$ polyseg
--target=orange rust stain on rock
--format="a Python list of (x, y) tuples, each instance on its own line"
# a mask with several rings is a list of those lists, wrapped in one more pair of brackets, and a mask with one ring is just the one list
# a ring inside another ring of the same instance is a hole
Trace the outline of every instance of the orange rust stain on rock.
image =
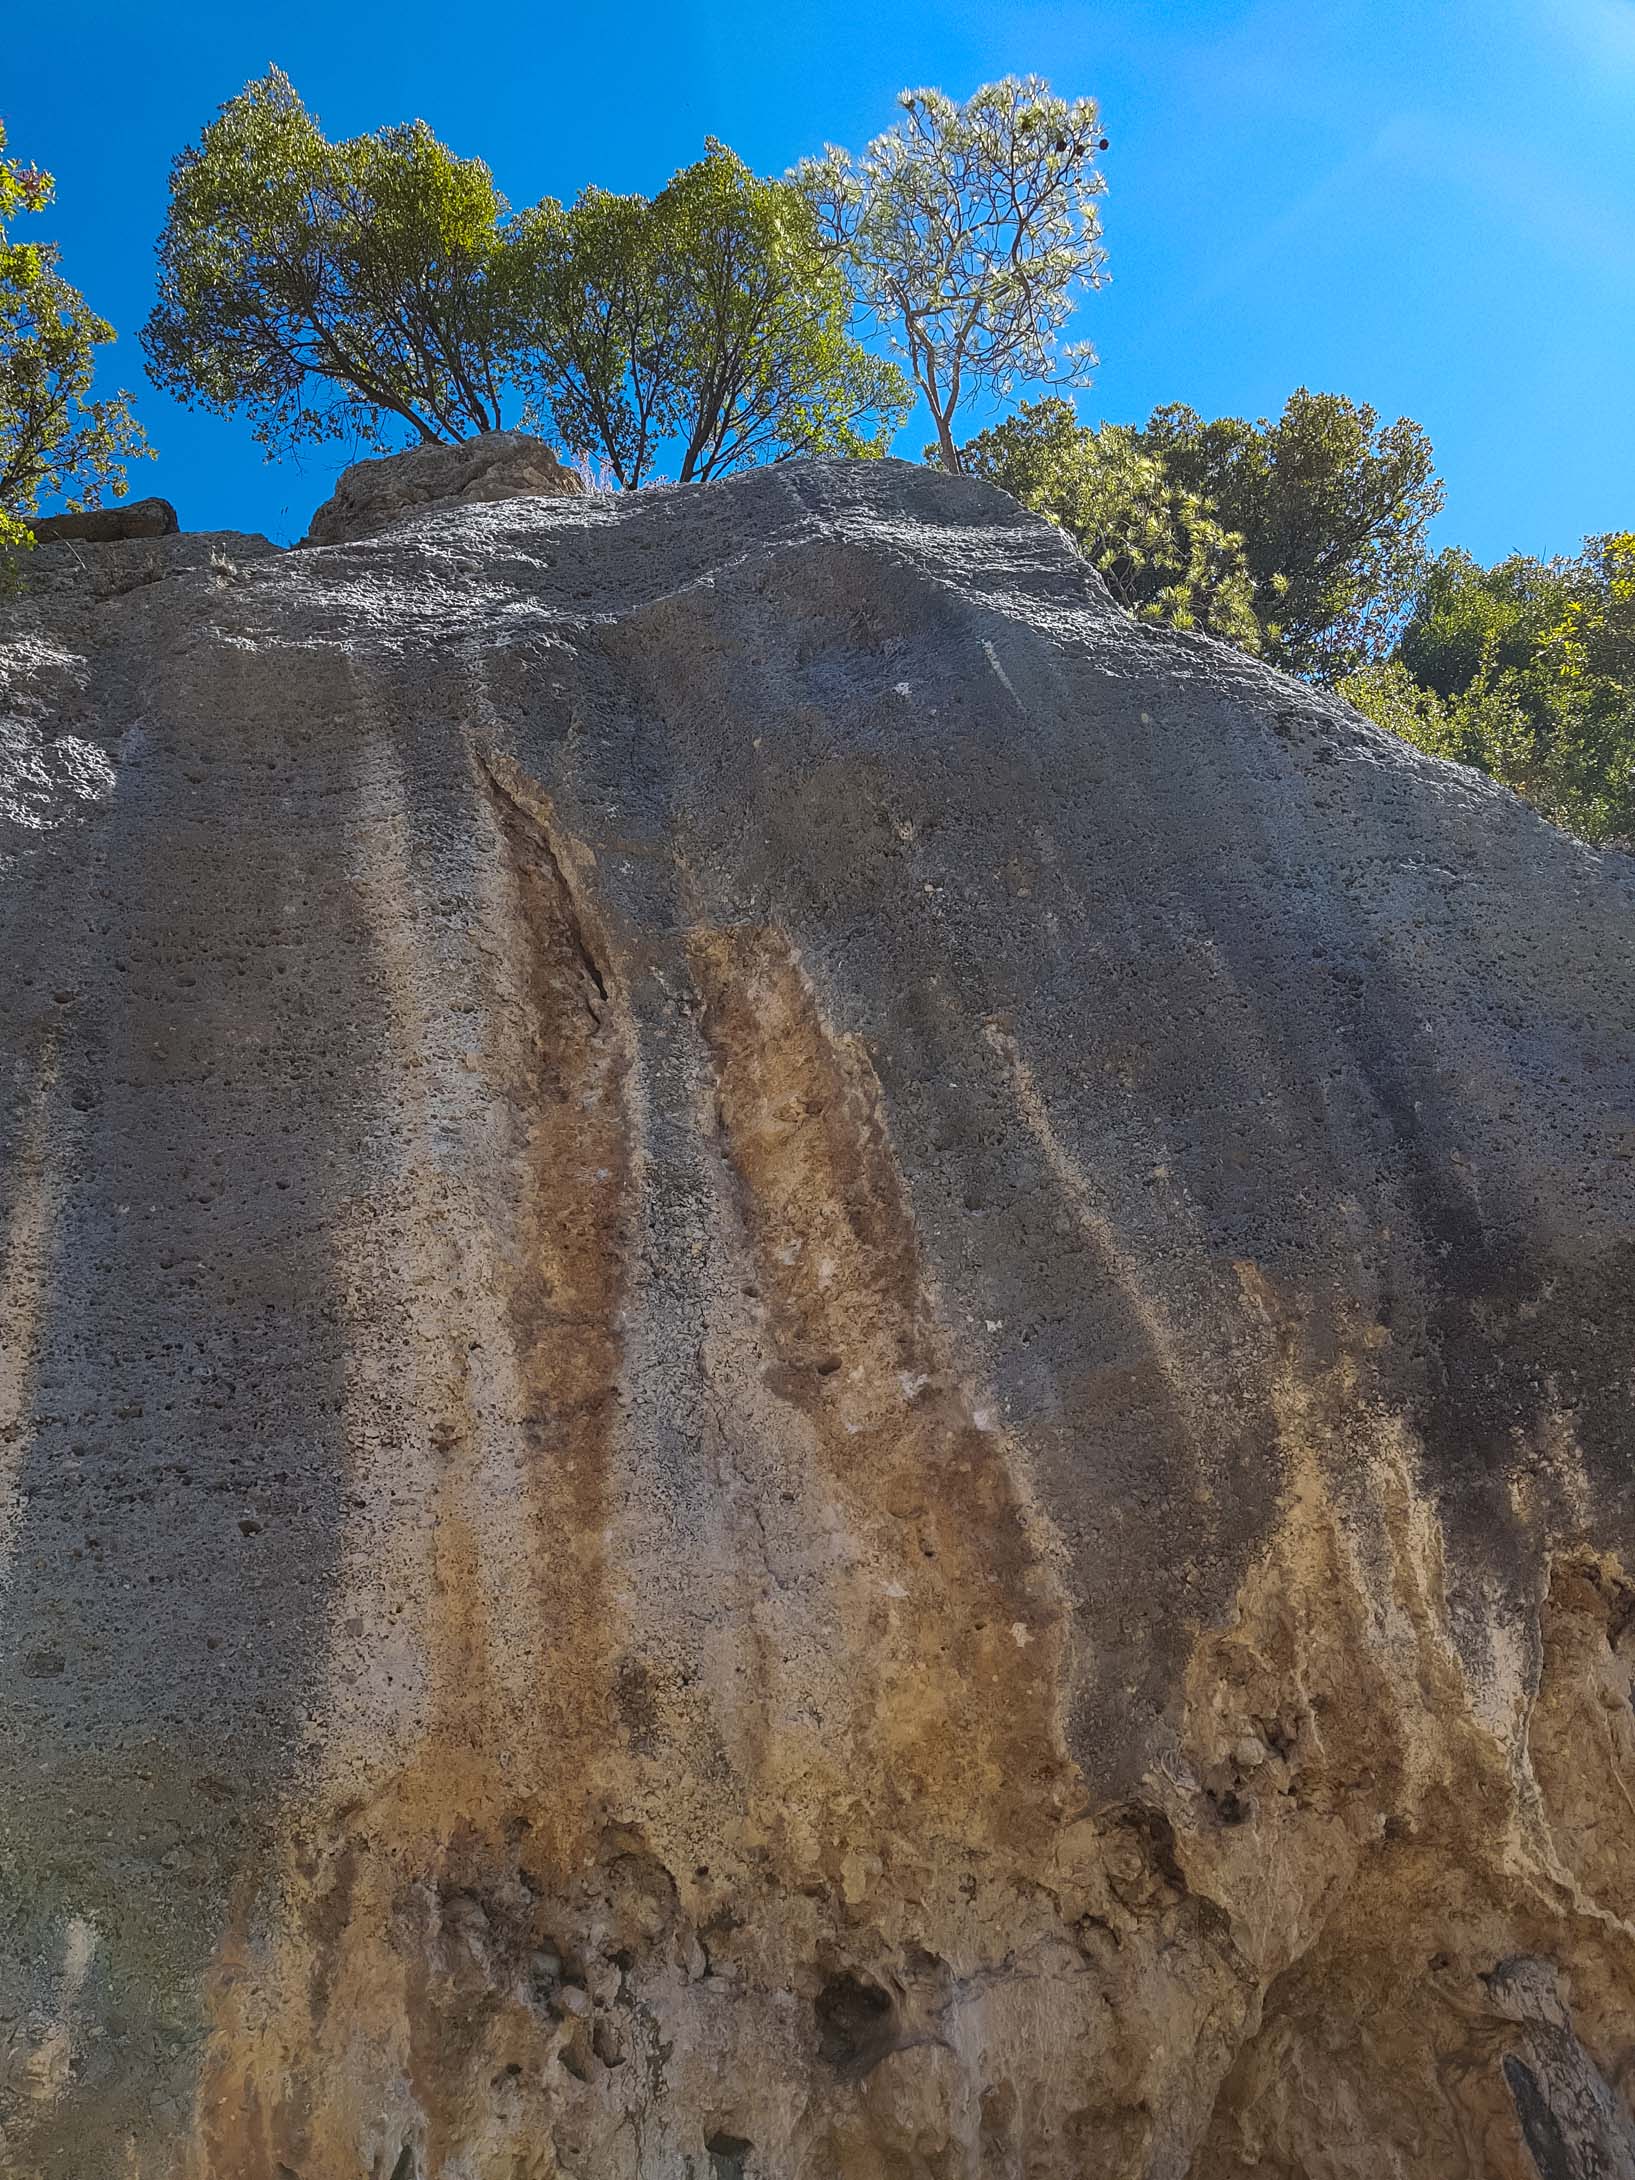
[[(522, 1384), (534, 1398), (526, 1422), (533, 1462), (533, 1508), (542, 1570), (549, 1570), (546, 1638), (554, 1667), (575, 1662), (586, 1676), (548, 1711), (559, 1735), (602, 1752), (610, 1642), (603, 1547), (610, 1448), (622, 1351), (619, 1323), (628, 1270), (632, 1135), (627, 1089), (634, 1055), (628, 1017), (613, 982), (609, 945), (574, 880), (546, 799), (510, 768), (488, 767), (527, 938), (529, 1026), (513, 1101), (529, 1116), (528, 1171), (509, 1306)], [(586, 1702), (593, 1679), (601, 1700)]]
[[(272, 1913), (256, 1935), (242, 1910), (218, 1960), (212, 2044), (200, 2085), (191, 2174), (277, 2180), (288, 2171), (350, 2171), (362, 2140), (382, 2125), (363, 2106), (394, 2081), (419, 2148), (417, 2170), (436, 2173), (471, 2131), (470, 2086), (511, 2060), (520, 2003), (512, 1995), (547, 1900), (589, 1859), (620, 1773), (611, 1676), (621, 1645), (606, 1573), (607, 1474), (615, 1425), (633, 1159), (628, 1088), (632, 1038), (605, 947), (560, 856), (548, 805), (511, 771), (483, 767), (511, 908), (507, 952), (524, 1001), (498, 1021), (485, 1067), (515, 1152), (515, 1186), (493, 1210), (503, 1248), (504, 1315), (520, 1412), (507, 1418), (524, 1485), (515, 1510), (484, 1505), (483, 1435), (493, 1410), (479, 1356), (457, 1355), (434, 1448), (441, 1461), (431, 1506), (430, 1591), (419, 1627), (430, 1699), (418, 1752), (362, 1805), (292, 1809)], [(501, 1683), (491, 1622), (496, 1569), (485, 1562), (484, 1537), (509, 1516), (530, 1528), (532, 1682), (523, 1712)]]
[(1072, 1775), (1059, 1730), (1065, 1611), (1040, 1524), (1027, 1503), (1007, 1440), (961, 1379), (935, 1308), (918, 1234), (889, 1139), (879, 1081), (860, 1041), (831, 1032), (787, 939), (774, 929), (697, 930), (691, 948), (717, 1080), (719, 1119), (741, 1186), (775, 1362), (769, 1381), (806, 1416), (841, 1510), (861, 1541), (852, 1760), (883, 1788), (889, 1826), (911, 1836), (925, 1828), (1023, 1853), (1050, 1822)]

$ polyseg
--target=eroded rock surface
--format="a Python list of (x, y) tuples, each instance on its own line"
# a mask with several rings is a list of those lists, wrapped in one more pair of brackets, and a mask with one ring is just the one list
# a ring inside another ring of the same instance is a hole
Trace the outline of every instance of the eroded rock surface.
[(486, 503), (522, 497), (582, 495), (583, 482), (544, 441), (523, 433), (496, 430), (455, 445), (428, 443), (389, 457), (356, 463), (341, 473), (333, 496), (314, 513), (307, 544), (332, 544), (374, 535), (412, 513), (450, 503)]
[(164, 498), (152, 497), (113, 502), (107, 506), (37, 518), (31, 525), (35, 537), (40, 543), (76, 541), (98, 544), (169, 536), (178, 533), (178, 518), (174, 506)]
[(1635, 2174), (1635, 1661), (1630, 1398), (1635, 1127), (1635, 881), (1470, 773), (1425, 761), (1333, 703), (1211, 644), (1129, 624), (1058, 536), (977, 481), (837, 462), (631, 498), (443, 507), (324, 551), (183, 538), (48, 566), (8, 614), (0, 658), (6, 1059), (0, 1277), (0, 2168), (46, 2180), (1001, 2180)]

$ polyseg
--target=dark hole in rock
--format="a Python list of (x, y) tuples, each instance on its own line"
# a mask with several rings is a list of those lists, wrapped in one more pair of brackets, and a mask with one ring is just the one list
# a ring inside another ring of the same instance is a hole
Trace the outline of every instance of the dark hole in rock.
[(896, 2035), (896, 2010), (892, 1995), (871, 1979), (849, 1970), (830, 1977), (815, 2001), (821, 2057), (842, 2072), (855, 2076), (866, 2072), (895, 2047)]
[(392, 2170), (389, 2180), (416, 2180), (416, 2165), (412, 2143), (404, 2143)]
[(726, 2132), (716, 2132), (706, 2138), (705, 2149), (710, 2161), (710, 2180), (745, 2180), (747, 2158), (753, 2146), (749, 2140)]

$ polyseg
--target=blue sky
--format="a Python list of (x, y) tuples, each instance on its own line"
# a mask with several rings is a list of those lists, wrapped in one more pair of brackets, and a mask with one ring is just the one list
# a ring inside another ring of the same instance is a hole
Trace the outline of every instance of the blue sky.
[[(1061, 91), (1098, 97), (1111, 143), (1105, 213), (1111, 286), (1087, 298), (1073, 331), (1096, 342), (1103, 362), (1078, 404), (1086, 419), (1140, 420), (1157, 401), (1183, 399), (1209, 414), (1274, 412), (1296, 384), (1341, 391), (1429, 429), (1449, 491), (1438, 537), (1479, 553), (1570, 550), (1583, 533), (1635, 524), (1635, 0), (794, 0), (635, 0), (618, 10), (494, 0), (474, 11), (418, 0), (143, 6), (91, 0), (72, 9), (25, 8), (0, 52), (0, 105), (15, 152), (56, 172), (59, 206), (27, 229), (61, 239), (65, 270), (122, 332), (106, 377), (132, 386), (160, 459), (139, 468), (133, 489), (172, 497), (187, 528), (258, 528), (283, 541), (299, 535), (344, 455), (326, 450), (268, 466), (242, 423), (182, 411), (145, 384), (135, 334), (148, 306), (169, 159), (247, 79), (278, 61), (332, 135), (424, 116), (457, 151), (484, 155), (514, 205), (594, 183), (653, 190), (713, 132), (767, 173), (830, 141), (855, 147), (892, 121), (899, 87), (932, 83), (957, 96), (1006, 71), (1039, 70)], [(914, 419), (896, 451), (916, 455), (928, 433)]]

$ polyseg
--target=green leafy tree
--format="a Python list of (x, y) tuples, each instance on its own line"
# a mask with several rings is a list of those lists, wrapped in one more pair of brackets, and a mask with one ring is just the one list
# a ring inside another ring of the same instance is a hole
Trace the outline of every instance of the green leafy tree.
[(1537, 667), (1546, 636), (1562, 621), (1571, 593), (1571, 562), (1513, 554), (1485, 569), (1466, 551), (1450, 547), (1429, 564), (1398, 642), (1398, 656), (1416, 682), (1449, 700), (1469, 686), (1484, 661), (1525, 677), (1531, 688), (1533, 712), (1541, 725), (1550, 710), (1552, 692)]
[(1202, 497), (1175, 484), (1133, 430), (1108, 424), (1096, 430), (1079, 423), (1068, 400), (1055, 396), (1021, 406), (1018, 412), (961, 447), (960, 467), (995, 482), (1066, 530), (1102, 576), (1115, 601), (1134, 616), (1207, 631), (1254, 653), (1262, 641), (1242, 539), (1224, 529)]
[(1485, 570), (1465, 553), (1445, 552), (1431, 567), (1394, 655), (1339, 681), (1339, 691), (1381, 725), (1433, 754), (1476, 765), (1522, 794), (1553, 820), (1594, 842), (1635, 842), (1635, 532), (1590, 539), (1577, 558), (1543, 561), (1515, 554)]
[(1081, 289), (1100, 284), (1104, 260), (1097, 202), (1106, 185), (1094, 162), (1105, 147), (1094, 100), (1058, 98), (1043, 79), (1032, 75), (987, 84), (961, 105), (934, 89), (902, 93), (903, 121), (874, 140), (857, 160), (833, 147), (794, 170), (867, 313), (906, 362), (933, 415), (940, 461), (952, 472), (961, 466), (952, 423), (963, 401), (980, 391), (1006, 398), (1018, 384), (1086, 384), (1095, 359), (1088, 344), (1063, 344), (1062, 335)]
[(1557, 725), (1549, 750), (1552, 788), (1565, 822), (1589, 838), (1635, 843), (1635, 531), (1607, 534), (1588, 541), (1568, 575), (1570, 594), (1559, 622), (1547, 633), (1540, 648), (1541, 665), (1553, 673), (1558, 694)]
[(378, 447), (406, 427), (425, 441), (454, 440), (501, 426), (516, 363), (522, 258), (503, 223), (506, 206), (482, 160), (456, 158), (421, 121), (336, 143), (328, 141), (284, 74), (275, 68), (228, 103), (172, 168), (169, 216), (159, 244), (159, 300), (142, 334), (152, 377), (177, 399), (223, 413), (247, 411), (259, 440), (273, 452), (349, 434)]
[(812, 208), (793, 184), (757, 178), (728, 148), (711, 139), (701, 160), (683, 170), (652, 200), (589, 189), (569, 208), (547, 200), (517, 223), (530, 263), (529, 374), (567, 443), (603, 457), (621, 485), (639, 485), (666, 443), (675, 444), (679, 481), (705, 480), (748, 465), (804, 453), (882, 454), (913, 399), (898, 368), (868, 353), (847, 331), (851, 300), (843, 273), (821, 245)]
[(1567, 600), (1559, 620), (1546, 634), (1542, 647), (1561, 681), (1572, 690), (1599, 685), (1622, 694), (1635, 688), (1635, 532), (1625, 531), (1591, 538), (1566, 575)]
[(1223, 526), (1243, 536), (1269, 659), (1290, 671), (1329, 682), (1386, 653), (1424, 573), (1424, 536), (1444, 497), (1429, 441), (1419, 426), (1406, 418), (1382, 426), (1373, 408), (1302, 388), (1293, 393), (1278, 420), (1204, 419), (1184, 404), (1158, 408), (1141, 433), (1143, 446), (1161, 460), (1171, 480), (1211, 504)]
[(91, 400), (96, 348), (114, 340), (114, 333), (60, 273), (54, 244), (14, 240), (10, 229), (17, 215), (38, 214), (49, 207), (55, 190), (51, 175), (4, 156), (6, 134), (0, 125), (0, 558), (32, 543), (30, 520), (44, 498), (62, 496), (73, 510), (98, 505), (105, 494), (117, 498), (127, 491), (126, 462), (151, 452), (130, 412), (128, 393)]
[(1467, 685), (1448, 697), (1418, 682), (1399, 655), (1366, 664), (1336, 683), (1337, 692), (1378, 723), (1433, 756), (1476, 766), (1521, 792), (1537, 787), (1540, 754), (1536, 730), (1522, 679), (1515, 669), (1498, 665), (1495, 647), (1489, 647)]
[(668, 302), (657, 287), (657, 253), (649, 200), (589, 187), (569, 208), (548, 199), (520, 216), (532, 272), (530, 364), (541, 405), (551, 412), (564, 444), (588, 458), (604, 461), (618, 486), (634, 488), (647, 476), (675, 422), (676, 402), (668, 334)]

